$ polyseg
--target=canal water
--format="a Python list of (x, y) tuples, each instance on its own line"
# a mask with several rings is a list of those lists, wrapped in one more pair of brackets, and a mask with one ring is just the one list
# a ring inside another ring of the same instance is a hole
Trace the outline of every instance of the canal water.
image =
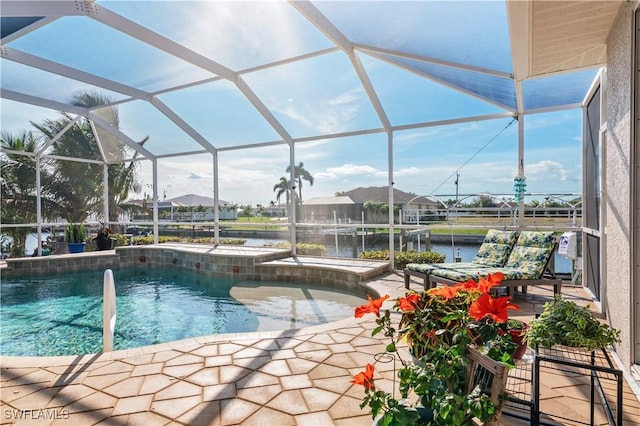
[[(432, 250), (446, 255), (445, 262), (453, 262), (455, 257), (460, 257), (462, 262), (471, 262), (475, 257), (480, 246), (480, 243), (475, 244), (463, 243), (457, 243), (452, 247), (451, 243), (434, 242), (430, 245)], [(328, 251), (327, 257), (337, 257), (354, 258), (353, 254), (354, 248), (350, 241), (346, 242), (343, 238), (340, 238), (336, 247), (335, 241), (331, 239), (327, 239), (324, 243)], [(571, 273), (572, 269), (572, 261), (556, 253), (555, 258), (555, 273)], [(260, 247), (266, 245), (274, 245), (280, 243), (287, 242), (287, 240), (279, 239), (246, 238), (246, 246)], [(37, 246), (37, 238), (33, 233), (27, 237), (26, 251), (26, 255), (31, 255)], [(365, 245), (365, 251), (380, 250), (384, 250), (388, 248), (386, 243)], [(358, 257), (362, 251), (362, 243), (358, 241), (357, 250)], [(424, 252), (424, 244), (419, 248)], [(414, 249), (418, 249), (417, 244), (414, 244)], [(43, 234), (44, 239), (48, 234)]]
[[(431, 243), (431, 250), (446, 255), (445, 262), (454, 262), (454, 257), (460, 257), (462, 262), (471, 262), (475, 257), (481, 244), (456, 243), (452, 248), (452, 244), (438, 243)], [(339, 241), (337, 247), (334, 241), (329, 242), (328, 240), (324, 243), (328, 251), (327, 257), (338, 257), (353, 258), (353, 247), (351, 243), (346, 243)], [(569, 274), (572, 270), (572, 261), (555, 253), (555, 272), (563, 274), (565, 273)], [(283, 242), (287, 242), (286, 240), (270, 239), (247, 238), (245, 246), (259, 246), (277, 244)], [(366, 251), (389, 249), (387, 244), (374, 244), (365, 246)], [(360, 241), (357, 248), (358, 257), (362, 251), (362, 245)], [(421, 245), (421, 251), (424, 251), (424, 245)], [(417, 244), (413, 247), (417, 250)]]

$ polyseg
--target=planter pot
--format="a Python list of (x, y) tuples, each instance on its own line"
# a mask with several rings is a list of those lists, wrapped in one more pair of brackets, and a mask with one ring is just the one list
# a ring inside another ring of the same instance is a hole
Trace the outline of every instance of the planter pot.
[(107, 238), (109, 239), (94, 239), (98, 251), (109, 250), (113, 249), (114, 244), (115, 240), (111, 238)]
[(86, 243), (82, 242), (84, 243), (68, 243), (68, 247), (69, 253), (82, 253), (86, 244)]
[(509, 333), (513, 342), (518, 344), (518, 347), (513, 355), (514, 360), (521, 360), (527, 348), (527, 344), (523, 340), (523, 335), (527, 328), (520, 330), (509, 330)]

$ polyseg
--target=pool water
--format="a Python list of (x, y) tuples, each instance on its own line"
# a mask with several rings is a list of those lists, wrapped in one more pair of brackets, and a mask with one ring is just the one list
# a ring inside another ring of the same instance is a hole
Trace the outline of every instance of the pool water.
[[(116, 291), (117, 317), (114, 340), (114, 350), (125, 349), (205, 335), (223, 333), (283, 330), (321, 324), (353, 316), (354, 308), (366, 301), (366, 295), (308, 284), (255, 281), (241, 281), (224, 278), (212, 278), (183, 271), (178, 272), (159, 269), (123, 269), (113, 271)], [(0, 354), (19, 356), (52, 356), (102, 352), (102, 314), (103, 270), (50, 276), (2, 279), (0, 305)]]

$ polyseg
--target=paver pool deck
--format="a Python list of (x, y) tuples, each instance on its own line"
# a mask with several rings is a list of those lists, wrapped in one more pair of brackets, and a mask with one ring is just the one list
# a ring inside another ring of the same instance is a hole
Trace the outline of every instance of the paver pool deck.
[[(151, 346), (100, 354), (59, 357), (1, 357), (1, 424), (76, 425), (293, 425), (372, 425), (372, 419), (366, 408), (360, 409), (364, 388), (350, 383), (352, 376), (363, 370), (366, 363), (376, 363), (376, 385), (392, 391), (395, 362), (375, 362), (373, 355), (384, 352), (386, 341), (370, 337), (375, 323), (370, 315), (361, 319), (349, 318), (328, 324), (296, 330), (216, 335), (206, 336)], [(589, 396), (584, 394), (584, 382), (552, 373), (542, 374), (542, 392), (545, 411), (559, 410), (566, 417), (576, 422), (559, 421), (554, 424), (578, 424), (589, 419)], [(516, 293), (515, 301), (523, 309), (514, 316), (530, 320), (553, 297), (550, 289), (530, 288), (527, 295)], [(405, 292), (402, 274), (394, 271), (365, 283), (378, 293), (395, 297)], [(631, 390), (624, 385), (624, 425), (640, 424), (640, 404)], [(562, 289), (565, 297), (584, 303), (590, 302), (581, 288), (566, 286)], [(529, 421), (502, 415), (501, 425), (526, 425)], [(608, 424), (602, 415), (597, 415), (597, 424)], [(419, 284), (412, 281), (412, 288), (420, 290)]]

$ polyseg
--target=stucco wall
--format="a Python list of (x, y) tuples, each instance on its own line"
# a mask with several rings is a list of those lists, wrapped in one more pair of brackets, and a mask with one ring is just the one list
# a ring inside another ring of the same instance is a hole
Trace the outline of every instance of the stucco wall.
[(606, 293), (606, 311), (612, 325), (621, 330), (622, 343), (617, 347), (617, 353), (626, 366), (631, 366), (631, 321), (632, 297), (630, 273), (631, 269), (631, 230), (630, 205), (631, 183), (630, 179), (631, 149), (631, 68), (633, 3), (627, 3), (622, 6), (617, 22), (609, 36), (607, 48), (607, 85), (606, 98), (607, 120), (607, 139), (604, 147), (606, 161), (605, 165), (606, 179), (604, 188), (606, 197), (605, 214), (606, 249), (605, 254), (606, 275), (603, 289)]

